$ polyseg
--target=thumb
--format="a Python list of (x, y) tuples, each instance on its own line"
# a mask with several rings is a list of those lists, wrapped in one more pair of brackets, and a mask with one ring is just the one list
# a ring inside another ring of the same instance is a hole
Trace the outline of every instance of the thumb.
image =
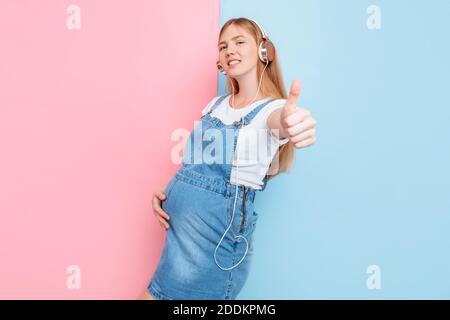
[(299, 80), (293, 80), (290, 90), (289, 96), (284, 107), (287, 116), (288, 115), (292, 113), (292, 112), (296, 110), (297, 102), (297, 100), (300, 94), (301, 90), (301, 81)]

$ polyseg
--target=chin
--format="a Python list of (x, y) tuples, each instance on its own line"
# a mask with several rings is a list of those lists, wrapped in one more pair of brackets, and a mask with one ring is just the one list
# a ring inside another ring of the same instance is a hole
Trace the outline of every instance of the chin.
[(239, 71), (241, 70), (236, 70), (230, 69), (232, 70), (228, 70), (227, 73), (228, 75), (237, 78), (235, 77), (239, 77), (242, 76), (246, 74), (250, 71), (252, 70)]

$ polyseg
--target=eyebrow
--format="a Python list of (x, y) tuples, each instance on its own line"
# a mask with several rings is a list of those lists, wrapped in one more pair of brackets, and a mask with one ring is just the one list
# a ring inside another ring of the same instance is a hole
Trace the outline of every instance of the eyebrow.
[[(239, 35), (234, 37), (233, 36), (232, 40), (240, 37), (244, 37), (245, 38), (243, 35)], [(221, 41), (218, 45), (219, 46), (224, 43), (227, 43), (225, 41)]]

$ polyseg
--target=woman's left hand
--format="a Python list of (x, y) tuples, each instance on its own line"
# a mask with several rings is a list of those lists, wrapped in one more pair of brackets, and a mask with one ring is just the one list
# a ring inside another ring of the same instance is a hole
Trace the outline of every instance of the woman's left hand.
[(297, 100), (301, 90), (301, 84), (300, 80), (294, 80), (292, 83), (289, 97), (286, 103), (282, 108), (280, 120), (281, 124), (287, 133), (290, 141), (292, 141), (296, 148), (305, 148), (315, 143), (316, 139), (315, 132), (316, 134), (316, 120), (311, 115), (310, 111), (304, 108), (297, 107)]

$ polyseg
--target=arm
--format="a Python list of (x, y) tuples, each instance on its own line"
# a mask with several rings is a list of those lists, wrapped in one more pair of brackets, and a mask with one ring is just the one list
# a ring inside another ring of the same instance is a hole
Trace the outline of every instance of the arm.
[(297, 99), (300, 93), (301, 83), (294, 80), (292, 84), (289, 97), (285, 105), (281, 108), (277, 109), (270, 114), (267, 121), (267, 125), (270, 130), (278, 130), (279, 135), (282, 139), (287, 138), (293, 143), (296, 148), (302, 148), (307, 147), (315, 143), (316, 137), (315, 139), (316, 122), (307, 109), (297, 107)]
[(279, 135), (279, 139), (282, 139), (290, 137), (288, 133), (281, 123), (281, 118), (282, 108), (279, 108), (272, 112), (271, 112), (267, 120), (267, 125), (270, 130), (275, 130), (275, 133), (278, 129)]

